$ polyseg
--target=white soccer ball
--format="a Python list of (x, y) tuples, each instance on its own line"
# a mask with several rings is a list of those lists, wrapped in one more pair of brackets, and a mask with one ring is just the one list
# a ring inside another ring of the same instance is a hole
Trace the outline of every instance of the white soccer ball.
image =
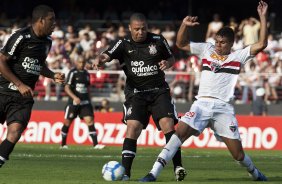
[(102, 169), (102, 174), (103, 178), (107, 181), (112, 181), (121, 180), (124, 174), (125, 169), (124, 168), (119, 162), (115, 161), (110, 161), (104, 165)]

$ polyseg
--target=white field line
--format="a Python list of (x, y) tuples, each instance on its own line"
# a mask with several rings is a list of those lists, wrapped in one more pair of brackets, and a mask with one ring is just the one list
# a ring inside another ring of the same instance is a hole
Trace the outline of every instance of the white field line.
[[(119, 158), (122, 156), (120, 155), (88, 155), (70, 154), (39, 154), (21, 153), (15, 153), (11, 156), (21, 158), (57, 158), (55, 157), (62, 158)], [(208, 158), (212, 156), (208, 155), (202, 156), (196, 155), (192, 155), (190, 156), (183, 156), (181, 157), (188, 158)], [(153, 156), (145, 155), (137, 155), (138, 158), (150, 158)]]

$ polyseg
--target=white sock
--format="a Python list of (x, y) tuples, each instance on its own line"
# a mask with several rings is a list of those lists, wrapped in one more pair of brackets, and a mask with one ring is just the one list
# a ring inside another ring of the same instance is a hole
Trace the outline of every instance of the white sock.
[(151, 171), (149, 172), (152, 174), (157, 178), (161, 171), (164, 167), (173, 157), (179, 148), (182, 144), (182, 143), (178, 137), (174, 134), (169, 141), (165, 146), (161, 152), (158, 156), (158, 158), (155, 162), (153, 166)]
[(258, 176), (258, 172), (249, 156), (246, 154), (245, 153), (244, 159), (241, 161), (237, 161), (241, 166), (246, 168), (247, 170), (253, 177), (255, 180)]

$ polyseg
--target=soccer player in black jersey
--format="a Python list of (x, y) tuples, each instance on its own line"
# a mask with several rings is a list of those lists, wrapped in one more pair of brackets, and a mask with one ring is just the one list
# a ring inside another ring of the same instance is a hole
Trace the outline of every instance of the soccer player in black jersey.
[[(177, 120), (177, 116), (171, 96), (169, 87), (165, 80), (165, 75), (164, 70), (170, 68), (175, 61), (171, 51), (166, 41), (163, 36), (148, 32), (147, 22), (145, 16), (139, 13), (135, 13), (130, 17), (129, 28), (131, 35), (119, 40), (96, 58), (93, 64), (94, 69), (97, 69), (105, 63), (110, 61), (113, 59), (118, 59), (127, 77), (126, 81), (125, 94), (126, 100), (124, 104), (124, 120), (127, 125), (126, 137), (123, 144), (122, 157), (122, 164), (125, 168), (125, 174), (122, 180), (129, 180), (131, 174), (130, 172), (134, 157), (136, 156), (137, 148), (137, 140), (141, 133), (142, 129), (146, 128), (149, 122), (150, 115), (152, 115), (154, 121), (158, 129), (163, 131), (167, 142), (174, 133), (174, 125)], [(181, 151), (179, 148), (173, 159), (176, 180), (180, 181), (184, 179), (186, 172), (182, 166), (181, 155)]]
[(61, 144), (61, 148), (68, 148), (66, 144), (67, 136), (70, 126), (74, 119), (78, 116), (83, 119), (88, 126), (90, 136), (92, 140), (94, 149), (100, 149), (104, 148), (104, 145), (98, 144), (96, 129), (95, 130), (94, 121), (93, 107), (91, 101), (89, 90), (90, 82), (90, 76), (88, 72), (85, 68), (86, 61), (81, 55), (77, 57), (75, 63), (75, 68), (71, 69), (68, 75), (66, 80), (65, 91), (69, 97), (68, 103), (65, 109), (64, 124), (61, 130), (62, 140)]
[(15, 145), (21, 137), (21, 133), (25, 130), (29, 121), (34, 100), (33, 99), (34, 92), (33, 91), (40, 74), (51, 79), (52, 78), (55, 82), (64, 83), (64, 75), (61, 73), (54, 73), (47, 67), (45, 59), (46, 59), (52, 43), (50, 36), (55, 26), (55, 13), (51, 7), (44, 5), (39, 5), (33, 9), (32, 16), (32, 25), (28, 27), (19, 30), (12, 34), (4, 47), (0, 51), (0, 73), (1, 71), (0, 80), (0, 123), (4, 124), (5, 120), (7, 124), (7, 136), (0, 146), (0, 168), (9, 158), (9, 156), (13, 150)]

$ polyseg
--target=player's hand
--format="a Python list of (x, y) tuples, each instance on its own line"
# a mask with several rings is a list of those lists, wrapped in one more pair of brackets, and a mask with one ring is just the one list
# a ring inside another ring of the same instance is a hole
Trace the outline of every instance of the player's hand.
[(160, 69), (164, 71), (165, 70), (171, 67), (170, 66), (170, 65), (168, 61), (166, 60), (162, 60), (162, 61), (158, 63), (160, 67)]
[(21, 84), (17, 86), (18, 90), (22, 95), (24, 97), (33, 97), (34, 94), (32, 89), (28, 86), (22, 83)]
[(182, 23), (187, 26), (192, 27), (200, 24), (198, 23), (200, 22), (197, 22), (198, 17), (196, 16), (186, 16), (183, 20), (183, 22)]
[(268, 8), (268, 4), (265, 2), (261, 0), (259, 3), (258, 7), (257, 8), (257, 9), (259, 16), (265, 16), (267, 13)]
[(65, 76), (64, 73), (55, 73), (54, 77), (54, 81), (57, 83), (64, 84), (65, 80)]
[(99, 70), (100, 67), (103, 66), (104, 63), (107, 62), (107, 58), (106, 55), (102, 54), (98, 55), (94, 60), (92, 66), (94, 70)]
[(77, 97), (73, 99), (73, 104), (75, 105), (79, 105), (81, 102), (80, 98)]

